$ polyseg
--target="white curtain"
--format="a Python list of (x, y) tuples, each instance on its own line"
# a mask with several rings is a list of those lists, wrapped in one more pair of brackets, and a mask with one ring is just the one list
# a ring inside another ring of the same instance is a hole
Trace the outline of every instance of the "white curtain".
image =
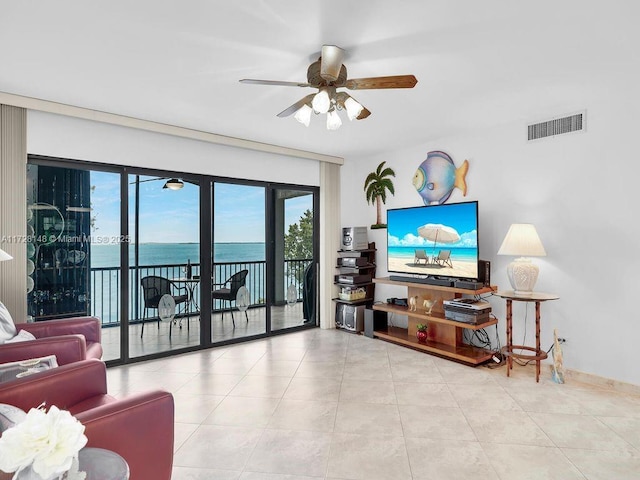
[(27, 160), (26, 139), (26, 109), (7, 105), (0, 105), (0, 248), (13, 256), (13, 260), (0, 262), (0, 300), (5, 304), (16, 323), (25, 322), (27, 313), (26, 300), (27, 271), (26, 258), (26, 171)]
[(319, 293), (320, 327), (324, 329), (335, 328), (335, 306), (331, 299), (337, 297), (337, 288), (334, 284), (334, 276), (336, 272), (337, 253), (340, 248), (340, 230), (341, 226), (340, 211), (340, 165), (320, 161), (320, 256), (319, 281), (320, 289)]

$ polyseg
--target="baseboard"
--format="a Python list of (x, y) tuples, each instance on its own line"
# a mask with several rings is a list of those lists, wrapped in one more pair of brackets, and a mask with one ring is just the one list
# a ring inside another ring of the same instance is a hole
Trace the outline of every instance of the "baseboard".
[[(637, 385), (592, 374), (570, 369), (565, 369), (564, 372), (565, 380), (570, 380), (604, 388), (608, 388), (621, 393), (640, 395), (640, 385)], [(549, 371), (553, 372), (553, 365), (549, 365)]]

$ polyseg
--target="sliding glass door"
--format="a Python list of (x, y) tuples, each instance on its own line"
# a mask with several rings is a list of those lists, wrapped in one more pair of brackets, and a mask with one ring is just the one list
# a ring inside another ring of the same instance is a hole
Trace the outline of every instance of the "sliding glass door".
[(313, 191), (290, 188), (273, 188), (272, 193), (272, 225), (273, 239), (272, 260), (271, 327), (273, 331), (308, 325), (317, 325), (317, 267), (315, 242), (314, 197)]
[[(200, 245), (199, 240), (200, 208), (199, 187), (195, 182), (182, 179), (144, 175), (128, 174), (129, 230), (129, 305), (129, 357), (136, 357), (200, 345), (199, 307), (200, 303), (199, 272)], [(171, 312), (161, 308), (167, 298), (170, 302)]]
[(266, 189), (262, 186), (218, 182), (214, 182), (212, 218), (213, 232), (212, 259), (212, 291), (210, 295), (212, 305), (211, 338), (212, 344), (244, 337), (265, 334), (267, 330), (266, 323), (266, 256), (265, 201)]
[(27, 274), (27, 299), (29, 319), (35, 321), (91, 315), (101, 319), (104, 360), (115, 363), (267, 335), (287, 329), (317, 326), (317, 229), (318, 189), (313, 187), (278, 185), (263, 182), (219, 180), (205, 175), (175, 174), (124, 167), (110, 166), (30, 155), (27, 170)]

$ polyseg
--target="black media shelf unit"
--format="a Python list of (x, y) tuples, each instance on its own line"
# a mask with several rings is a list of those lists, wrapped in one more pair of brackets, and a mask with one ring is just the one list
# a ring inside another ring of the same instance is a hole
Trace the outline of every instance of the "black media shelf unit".
[[(375, 285), (374, 281), (376, 269), (376, 251), (375, 242), (370, 242), (367, 249), (357, 250), (338, 250), (340, 256), (336, 268), (338, 272), (334, 278), (334, 284), (338, 286), (339, 290), (338, 297), (332, 298), (335, 303), (357, 306), (363, 305), (370, 309), (374, 303)], [(356, 281), (352, 282), (341, 281), (340, 276), (356, 276)], [(352, 266), (343, 264), (345, 258), (349, 259), (353, 258), (357, 265)], [(355, 292), (360, 291), (364, 289), (364, 297), (360, 298), (358, 292), (348, 296), (347, 291)], [(365, 276), (369, 280), (362, 281), (358, 281), (357, 276)]]

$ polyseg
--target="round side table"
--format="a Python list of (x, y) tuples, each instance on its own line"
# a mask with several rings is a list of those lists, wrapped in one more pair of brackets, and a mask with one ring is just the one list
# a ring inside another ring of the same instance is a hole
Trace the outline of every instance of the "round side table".
[(128, 480), (130, 475), (128, 463), (119, 455), (112, 451), (100, 448), (86, 447), (81, 449), (78, 456), (79, 470), (87, 473), (87, 480)]
[[(85, 447), (78, 452), (78, 466), (80, 472), (87, 472), (86, 480), (128, 480), (130, 474), (129, 467), (125, 460), (115, 452), (101, 448)], [(28, 479), (41, 478), (29, 468), (18, 474), (18, 479)], [(14, 477), (14, 473), (5, 473), (0, 470), (0, 480), (9, 480)]]
[[(506, 326), (507, 340), (506, 344), (501, 350), (507, 359), (507, 376), (510, 376), (510, 372), (513, 367), (513, 358), (516, 358), (529, 361), (533, 359), (536, 363), (536, 382), (539, 382), (541, 363), (542, 360), (547, 358), (547, 353), (541, 349), (540, 342), (540, 306), (541, 302), (559, 299), (559, 295), (539, 292), (533, 292), (527, 295), (517, 294), (513, 291), (498, 291), (496, 295), (506, 299)], [(512, 301), (527, 302), (535, 302), (536, 340), (535, 348), (530, 346), (520, 345), (514, 345), (512, 335)], [(514, 350), (525, 350), (533, 353), (515, 353)]]

